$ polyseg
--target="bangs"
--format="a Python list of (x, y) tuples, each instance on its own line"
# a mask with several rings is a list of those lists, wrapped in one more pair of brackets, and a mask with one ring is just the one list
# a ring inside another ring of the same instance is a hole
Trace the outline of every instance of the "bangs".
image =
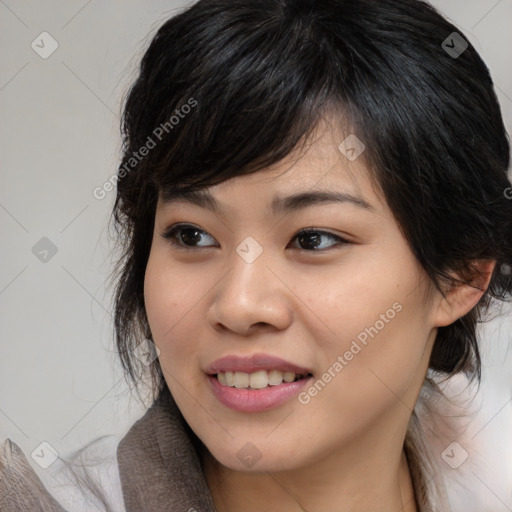
[[(297, 10), (288, 12), (281, 7), (281, 2), (267, 3), (259, 13), (256, 1), (248, 18), (247, 10), (234, 3), (229, 5), (229, 18), (222, 14), (222, 3), (204, 7), (185, 34), (179, 17), (172, 19), (172, 25), (162, 27), (141, 64), (142, 74), (150, 74), (146, 84), (158, 84), (148, 95), (141, 83), (134, 84), (125, 112), (133, 112), (144, 95), (144, 112), (140, 112), (136, 128), (131, 117), (125, 120), (125, 130), (132, 146), (150, 143), (153, 147), (137, 172), (142, 180), (152, 183), (159, 191), (171, 191), (180, 188), (201, 188), (214, 185), (230, 178), (254, 172), (279, 162), (307, 140), (323, 116), (338, 111), (340, 124), (349, 125), (349, 102), (340, 86), (349, 77), (340, 75), (342, 55), (333, 60), (332, 49), (327, 47), (325, 35)], [(173, 46), (168, 43), (178, 37), (181, 44)], [(274, 5), (275, 13), (267, 7)], [(188, 14), (193, 15), (194, 5)]]

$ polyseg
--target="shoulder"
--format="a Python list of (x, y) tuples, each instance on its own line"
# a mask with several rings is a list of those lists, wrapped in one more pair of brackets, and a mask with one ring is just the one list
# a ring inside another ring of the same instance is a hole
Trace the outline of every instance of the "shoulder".
[(434, 406), (430, 409), (423, 409), (420, 414), (420, 419), (438, 469), (443, 478), (452, 510), (480, 511), (484, 510), (503, 511), (510, 510), (508, 501), (512, 493), (512, 446), (507, 441), (505, 432), (512, 432), (512, 409), (509, 395), (502, 394), (500, 387), (487, 375), (480, 387), (470, 386), (464, 378), (452, 378), (443, 389), (445, 397), (439, 396), (434, 400)]
[(44, 485), (68, 512), (98, 512), (98, 510), (106, 512), (124, 512), (124, 504), (118, 468), (116, 451), (121, 438), (117, 436), (104, 436), (94, 440), (64, 459), (60, 459), (45, 476), (43, 480)]
[(11, 512), (38, 512), (42, 510), (46, 512), (64, 512), (64, 510), (45, 488), (40, 479), (32, 468), (20, 447), (9, 439), (0, 442), (0, 510), (5, 510)]
[(41, 510), (37, 504), (42, 500), (49, 503), (48, 510), (60, 512), (64, 510), (68, 512), (125, 512), (124, 504), (117, 465), (116, 451), (120, 440), (119, 436), (104, 436), (93, 441), (65, 458), (58, 458), (49, 468), (36, 472), (31, 466), (19, 446), (8, 439), (0, 445), (0, 489), (7, 498), (9, 507), (16, 511), (24, 511)]

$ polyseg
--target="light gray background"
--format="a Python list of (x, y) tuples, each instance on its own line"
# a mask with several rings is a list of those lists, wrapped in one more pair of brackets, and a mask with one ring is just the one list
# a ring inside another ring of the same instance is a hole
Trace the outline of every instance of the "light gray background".
[[(120, 102), (151, 33), (170, 15), (187, 3), (174, 1), (103, 0), (75, 1), (0, 0), (0, 43), (2, 50), (0, 73), (1, 157), (0, 217), (2, 240), (0, 275), (0, 439), (10, 437), (28, 454), (43, 441), (48, 441), (62, 456), (101, 434), (122, 434), (145, 409), (131, 398), (112, 347), (111, 293), (106, 284), (112, 265), (111, 245), (107, 235), (107, 223), (116, 192), (110, 192), (104, 200), (96, 200), (91, 192), (116, 172), (120, 148), (119, 129)], [(447, 15), (466, 34), (490, 67), (509, 133), (512, 119), (511, 31), (512, 0), (436, 0), (432, 3)], [(497, 400), (487, 413), (489, 422), (511, 411), (512, 368), (510, 324), (501, 319), (486, 328), (484, 344), (484, 377)], [(58, 42), (58, 48), (47, 60), (40, 57), (30, 45), (45, 30)], [(32, 247), (43, 237), (51, 239), (58, 252), (44, 264), (32, 253)], [(500, 501), (512, 506), (512, 497), (501, 496)], [(482, 492), (492, 492), (491, 486), (482, 486)]]

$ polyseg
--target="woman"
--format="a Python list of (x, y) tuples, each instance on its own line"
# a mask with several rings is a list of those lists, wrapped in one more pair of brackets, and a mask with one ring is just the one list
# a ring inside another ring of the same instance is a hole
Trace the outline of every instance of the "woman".
[[(418, 0), (287, 1), (283, 0), (202, 0), (163, 24), (143, 57), (139, 74), (127, 98), (124, 113), (124, 152), (118, 175), (114, 217), (125, 252), (117, 279), (115, 324), (118, 348), (127, 375), (138, 384), (148, 369), (156, 402), (119, 443), (112, 486), (95, 490), (108, 507), (129, 510), (216, 510), (220, 512), (268, 510), (419, 511), (450, 510), (441, 469), (417, 413), (434, 400), (437, 380), (458, 374), (478, 380), (481, 369), (475, 326), (494, 299), (510, 299), (512, 254), (512, 202), (507, 199), (509, 146), (489, 72), (472, 45), (432, 7)], [(61, 510), (61, 506), (31, 474), (16, 446), (5, 443), (2, 499), (14, 510)], [(444, 456), (461, 459), (456, 445)], [(116, 492), (123, 496), (115, 504), (109, 495)]]

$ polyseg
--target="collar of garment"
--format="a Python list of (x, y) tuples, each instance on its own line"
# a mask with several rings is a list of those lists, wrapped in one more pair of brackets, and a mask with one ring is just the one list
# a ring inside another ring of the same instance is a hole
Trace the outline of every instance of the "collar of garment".
[[(202, 469), (199, 454), (201, 444), (184, 419), (169, 391), (166, 387), (144, 415), (135, 422), (117, 445), (116, 452), (118, 478), (110, 481), (99, 490), (108, 500), (119, 493), (119, 502), (114, 509), (126, 512), (158, 512), (166, 510), (217, 512)], [(8, 440), (0, 448), (0, 511), (19, 512), (66, 512), (69, 492), (63, 490), (59, 496), (52, 487), (44, 485), (31, 467), (19, 446)], [(435, 494), (418, 486), (418, 475), (412, 474), (420, 512), (449, 512), (451, 508), (444, 492), (440, 501), (431, 497)], [(417, 417), (414, 413), (409, 430), (413, 446), (423, 442), (422, 450), (426, 448), (423, 431)], [(440, 477), (439, 471), (433, 468), (433, 477), (427, 475), (427, 480), (431, 483)], [(70, 507), (74, 511), (83, 509)], [(406, 454), (408, 444), (406, 439)]]

